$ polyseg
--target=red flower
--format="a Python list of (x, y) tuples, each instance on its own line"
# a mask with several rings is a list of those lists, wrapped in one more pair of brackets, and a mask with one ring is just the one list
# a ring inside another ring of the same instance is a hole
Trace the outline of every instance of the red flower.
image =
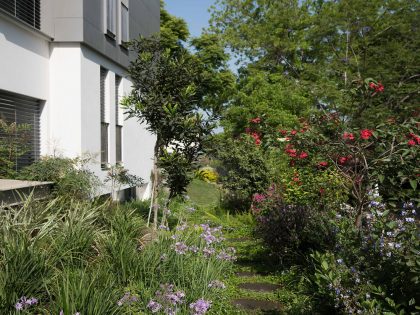
[(377, 93), (382, 93), (384, 91), (384, 87), (382, 83), (380, 82), (378, 82), (378, 84), (373, 83), (375, 82), (370, 82), (369, 84), (369, 88), (370, 88), (376, 91), (374, 92)]
[(257, 124), (261, 122), (261, 118), (257, 117), (255, 118), (250, 120), (251, 123), (253, 123)]
[(325, 192), (326, 191), (322, 188), (320, 188), (319, 191), (322, 196)]
[(369, 86), (371, 89), (375, 89), (377, 85), (373, 82), (371, 82), (370, 81)]
[(245, 131), (248, 135), (251, 131), (251, 128), (247, 127), (245, 130)]
[(364, 129), (360, 131), (360, 135), (362, 139), (367, 140), (373, 135), (372, 131), (368, 129)]
[(306, 152), (301, 152), (299, 156), (300, 159), (304, 159), (309, 156), (308, 155)]
[(412, 138), (410, 139), (416, 143), (414, 144), (419, 144), (420, 146), (420, 137), (414, 134), (415, 133), (410, 133), (409, 136), (409, 138)]
[(409, 145), (407, 146), (415, 146), (416, 145), (416, 141), (412, 139), (410, 139), (407, 144)]
[(287, 130), (279, 130), (279, 131), (282, 135), (286, 135), (287, 134)]
[(296, 130), (292, 130), (291, 133), (291, 135), (296, 135), (297, 133), (297, 131)]
[(355, 138), (353, 133), (350, 133), (344, 132), (343, 139), (345, 139), (353, 141)]
[(346, 157), (339, 157), (338, 162), (340, 163), (338, 164), (345, 165), (348, 160), (348, 158)]
[(320, 162), (318, 164), (319, 167), (327, 167), (328, 166), (328, 162), (324, 161)]

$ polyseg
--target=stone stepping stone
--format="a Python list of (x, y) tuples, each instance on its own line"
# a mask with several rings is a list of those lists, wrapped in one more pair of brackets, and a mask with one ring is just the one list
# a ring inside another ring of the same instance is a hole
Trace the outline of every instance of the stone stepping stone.
[(267, 283), (242, 283), (238, 285), (238, 288), (248, 290), (262, 292), (271, 292), (275, 291), (281, 287), (280, 285)]
[(259, 275), (260, 274), (254, 273), (256, 272), (243, 271), (239, 271), (235, 273), (237, 275), (235, 276), (242, 277), (255, 277)]
[(244, 299), (236, 299), (231, 302), (232, 304), (233, 305), (239, 308), (247, 310), (251, 310), (255, 311), (260, 310), (264, 312), (266, 312), (270, 314), (280, 314), (281, 308), (282, 310), (282, 306), (281, 304), (277, 302), (260, 300), (242, 298)]

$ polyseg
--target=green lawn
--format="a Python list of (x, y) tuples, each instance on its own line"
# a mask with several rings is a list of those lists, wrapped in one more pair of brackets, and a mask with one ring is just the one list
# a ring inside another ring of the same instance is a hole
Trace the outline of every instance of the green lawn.
[(187, 193), (191, 200), (191, 202), (196, 204), (200, 206), (214, 206), (219, 204), (220, 198), (220, 192), (218, 188), (215, 184), (208, 183), (204, 181), (198, 179), (194, 179), (187, 189)]

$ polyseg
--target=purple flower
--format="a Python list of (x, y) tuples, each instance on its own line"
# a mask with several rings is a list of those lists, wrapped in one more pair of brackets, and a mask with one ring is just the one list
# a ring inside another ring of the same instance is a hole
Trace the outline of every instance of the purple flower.
[(35, 305), (39, 302), (38, 301), (37, 299), (32, 297), (32, 298), (27, 299), (25, 302), (26, 304), (32, 306), (30, 305)]
[(221, 289), (225, 289), (226, 287), (224, 283), (218, 280), (213, 280), (213, 282), (212, 280), (208, 286), (208, 288)]
[(341, 259), (337, 259), (337, 263), (340, 264), (344, 263), (343, 262), (343, 259), (339, 258)]
[(410, 217), (406, 218), (405, 219), (406, 222), (411, 222), (411, 223), (415, 221), (415, 219)]
[(150, 301), (146, 307), (150, 309), (152, 313), (156, 313), (160, 311), (162, 309), (162, 305), (159, 303), (155, 301), (151, 300)]
[(203, 255), (208, 258), (214, 254), (215, 253), (215, 249), (214, 248), (210, 248), (206, 247), (203, 250)]
[(168, 227), (164, 225), (160, 225), (159, 228), (160, 230), (164, 230), (169, 231), (169, 227)]
[(180, 242), (176, 242), (175, 245), (175, 252), (178, 254), (182, 255), (186, 253), (188, 249), (188, 246), (184, 243)]
[(62, 309), (59, 314), (60, 315), (64, 315), (64, 311)]
[(122, 306), (124, 304), (130, 304), (138, 301), (138, 297), (134, 295), (132, 295), (128, 292), (127, 291), (124, 295), (117, 303), (118, 306)]
[(188, 226), (185, 222), (183, 223), (182, 224), (177, 226), (176, 229), (176, 230), (181, 231), (183, 231), (188, 228)]
[(190, 309), (192, 310), (193, 314), (194, 315), (202, 315), (204, 314), (210, 309), (212, 301), (207, 301), (203, 299), (200, 299), (195, 302), (190, 304)]
[(194, 246), (191, 246), (189, 247), (189, 251), (194, 252), (192, 253), (196, 253), (200, 250), (199, 249), (198, 247), (193, 245)]
[(19, 302), (18, 301), (15, 305), (15, 309), (18, 310), (23, 310), (23, 304)]
[(203, 233), (202, 232), (201, 236), (205, 241), (207, 244), (208, 245), (212, 244), (212, 243), (217, 241), (217, 238), (213, 235), (212, 235), (210, 231), (207, 231)]

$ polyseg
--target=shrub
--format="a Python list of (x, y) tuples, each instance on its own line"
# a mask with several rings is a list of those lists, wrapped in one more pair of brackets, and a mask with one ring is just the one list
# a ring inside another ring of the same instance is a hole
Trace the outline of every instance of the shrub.
[(420, 243), (417, 230), (418, 222), (417, 210), (412, 203), (405, 204), (403, 208), (396, 211), (387, 210), (384, 204), (374, 201), (370, 205), (371, 212), (364, 215), (362, 229), (356, 229), (352, 221), (343, 216), (335, 223), (337, 233), (335, 250), (322, 253), (316, 253), (312, 255), (316, 266), (314, 281), (317, 287), (317, 296), (337, 309), (347, 313), (378, 314), (403, 314), (415, 312), (420, 296), (420, 268), (420, 262), (418, 250)]
[(216, 170), (210, 167), (205, 167), (200, 169), (196, 172), (196, 176), (200, 179), (211, 183), (216, 183), (218, 179), (218, 175)]
[(227, 206), (234, 209), (245, 210), (249, 209), (252, 199), (253, 194), (263, 192), (268, 188), (270, 181), (270, 173), (265, 160), (263, 153), (250, 137), (246, 136), (237, 140), (227, 139), (218, 140), (217, 151), (213, 153), (217, 159), (221, 161), (221, 166), (218, 172), (220, 175), (220, 181), (226, 191), (225, 198)]
[(272, 186), (266, 194), (258, 194), (254, 196), (254, 200), (252, 208), (257, 220), (257, 232), (271, 248), (273, 253), (283, 260), (283, 262), (289, 262), (295, 260), (301, 254), (306, 254), (311, 250), (329, 248), (333, 243), (333, 237), (331, 227), (329, 221), (328, 212), (317, 209), (315, 205), (303, 204), (291, 204), (286, 202), (281, 191)]
[(60, 157), (45, 157), (22, 170), (19, 175), (19, 179), (41, 181), (50, 181), (55, 183), (54, 190), (55, 196), (64, 196), (77, 199), (88, 199), (94, 197), (100, 185), (99, 179), (87, 167), (91, 160), (91, 157), (81, 157), (72, 159)]
[(16, 176), (17, 168), (16, 162), (29, 151), (28, 141), (30, 137), (31, 126), (26, 124), (19, 124), (13, 123), (9, 124), (0, 118), (0, 178), (12, 178)]

